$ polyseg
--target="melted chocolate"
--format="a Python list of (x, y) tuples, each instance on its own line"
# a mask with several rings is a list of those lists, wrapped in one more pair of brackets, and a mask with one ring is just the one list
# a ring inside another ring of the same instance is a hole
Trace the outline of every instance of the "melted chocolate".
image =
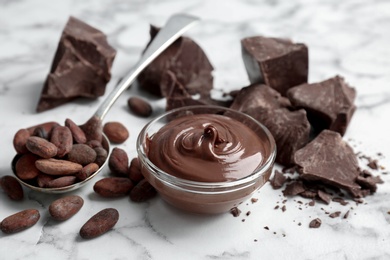
[(197, 114), (178, 118), (171, 121), (151, 137), (148, 144), (148, 157), (152, 163), (170, 175), (189, 180), (208, 182), (219, 182), (230, 181), (240, 179), (249, 175), (262, 165), (264, 158), (265, 147), (263, 141), (257, 136), (255, 132), (242, 123), (226, 116), (209, 114)]

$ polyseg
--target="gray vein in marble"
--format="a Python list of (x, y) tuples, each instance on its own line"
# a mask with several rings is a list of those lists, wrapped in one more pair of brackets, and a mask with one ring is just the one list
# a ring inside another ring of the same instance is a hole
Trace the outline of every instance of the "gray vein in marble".
[(249, 251), (245, 251), (239, 252), (236, 250), (232, 250), (230, 251), (225, 251), (218, 255), (206, 255), (206, 258), (213, 259), (250, 259), (250, 255), (251, 256)]

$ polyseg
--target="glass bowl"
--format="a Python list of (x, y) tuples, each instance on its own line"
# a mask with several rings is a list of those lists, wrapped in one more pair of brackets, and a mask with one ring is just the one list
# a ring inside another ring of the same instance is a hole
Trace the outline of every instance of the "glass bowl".
[[(273, 137), (267, 128), (256, 120), (248, 115), (238, 111), (218, 106), (188, 106), (169, 111), (156, 118), (147, 124), (140, 133), (137, 140), (137, 151), (141, 166), (142, 174), (158, 192), (163, 200), (176, 207), (190, 212), (204, 214), (215, 214), (229, 211), (252, 196), (253, 194), (269, 180), (273, 168), (276, 155), (276, 145)], [(244, 124), (257, 134), (262, 142), (263, 155), (262, 161), (254, 171), (240, 179), (219, 182), (197, 181), (180, 178), (162, 170), (153, 163), (148, 157), (148, 144), (155, 134), (164, 126), (172, 120), (181, 117), (189, 116), (195, 114), (204, 114), (208, 115), (215, 114), (226, 116), (236, 120)]]

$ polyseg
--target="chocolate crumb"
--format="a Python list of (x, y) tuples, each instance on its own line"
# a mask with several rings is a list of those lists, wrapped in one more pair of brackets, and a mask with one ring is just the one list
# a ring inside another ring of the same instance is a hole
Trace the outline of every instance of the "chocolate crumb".
[(310, 206), (314, 206), (315, 205), (315, 201), (313, 200), (309, 202), (308, 205)]
[(378, 165), (378, 161), (373, 159), (370, 159), (368, 164), (366, 165), (369, 167), (374, 170), (378, 170), (379, 166)]
[(337, 211), (332, 213), (328, 216), (331, 218), (335, 218), (340, 216), (341, 212), (339, 211)]
[(313, 219), (309, 224), (309, 228), (318, 228), (320, 227), (322, 223), (321, 219), (317, 218), (315, 219)]
[(298, 226), (301, 226), (302, 225), (300, 221), (298, 224)]
[(242, 222), (245, 222), (245, 219), (242, 219)]
[(255, 203), (259, 200), (256, 198), (251, 198), (251, 202), (254, 203)]
[(246, 214), (246, 216), (249, 216), (251, 213), (251, 211), (248, 211)]
[(264, 229), (269, 230), (269, 227), (267, 226), (265, 226)]
[(344, 215), (343, 218), (346, 219), (348, 218), (350, 211), (349, 209)]
[(275, 210), (279, 208), (279, 205), (276, 205), (274, 208)]
[(241, 211), (241, 210), (236, 207), (233, 207), (230, 211), (230, 212), (234, 217), (238, 217), (240, 215)]
[(286, 206), (284, 204), (281, 209), (284, 213), (286, 210)]

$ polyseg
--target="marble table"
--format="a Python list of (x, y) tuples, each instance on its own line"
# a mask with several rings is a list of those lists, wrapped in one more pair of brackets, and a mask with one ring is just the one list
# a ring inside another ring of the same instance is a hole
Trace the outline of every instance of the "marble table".
[[(118, 51), (112, 71), (113, 77), (107, 87), (107, 93), (115, 87), (116, 83), (136, 62), (149, 38), (148, 31), (149, 23), (162, 26), (171, 14), (181, 12), (200, 16), (203, 22), (186, 33), (202, 46), (215, 68), (214, 89), (226, 91), (241, 88), (249, 83), (241, 58), (240, 41), (243, 37), (258, 35), (290, 38), (308, 45), (310, 54), (310, 82), (317, 82), (340, 74), (357, 90), (357, 110), (344, 138), (358, 151), (379, 160), (386, 169), (374, 172), (385, 181), (374, 195), (366, 197), (361, 205), (351, 201), (346, 207), (334, 202), (328, 205), (317, 203), (312, 207), (307, 206), (308, 200), (293, 196), (285, 201), (286, 211), (274, 209), (275, 205), (281, 205), (284, 199), (281, 190), (274, 190), (268, 183), (253, 196), (259, 200), (240, 205), (241, 215), (235, 218), (229, 213), (212, 216), (194, 215), (180, 211), (166, 204), (158, 197), (144, 203), (132, 203), (128, 197), (117, 199), (104, 199), (96, 195), (92, 189), (94, 182), (109, 174), (107, 168), (89, 184), (71, 194), (81, 195), (85, 201), (84, 208), (65, 223), (53, 221), (48, 214), (48, 205), (61, 195), (47, 195), (25, 189), (25, 199), (20, 202), (11, 201), (0, 191), (0, 219), (27, 208), (36, 208), (42, 216), (37, 224), (25, 231), (11, 235), (0, 234), (0, 259), (390, 259), (390, 179), (388, 158), (390, 154), (390, 125), (388, 121), (390, 110), (390, 36), (390, 2), (377, 0), (369, 1), (318, 1), (239, 0), (235, 1), (157, 0), (74, 1), (70, 0), (54, 1), (0, 0), (0, 176), (11, 174), (10, 163), (15, 153), (12, 144), (13, 135), (18, 129), (54, 119), (62, 123), (68, 116), (77, 122), (83, 122), (94, 112), (104, 97), (94, 101), (79, 100), (43, 113), (34, 113), (44, 79), (47, 75), (62, 30), (70, 14), (108, 34), (108, 40)], [(117, 146), (126, 150), (131, 158), (136, 155), (135, 141), (140, 130), (147, 121), (163, 112), (165, 101), (146, 95), (134, 87), (124, 93), (106, 117), (105, 121), (121, 121), (130, 131), (130, 137), (125, 143)], [(79, 229), (91, 215), (108, 206), (118, 209), (121, 217), (113, 230), (96, 239), (84, 240), (79, 237)], [(141, 119), (128, 112), (126, 101), (131, 95), (141, 95), (149, 100), (155, 110), (149, 119)], [(329, 218), (326, 212), (351, 210), (348, 218)], [(322, 219), (322, 226), (317, 229), (309, 229), (309, 222), (317, 217)], [(363, 166), (368, 162), (361, 160)]]

